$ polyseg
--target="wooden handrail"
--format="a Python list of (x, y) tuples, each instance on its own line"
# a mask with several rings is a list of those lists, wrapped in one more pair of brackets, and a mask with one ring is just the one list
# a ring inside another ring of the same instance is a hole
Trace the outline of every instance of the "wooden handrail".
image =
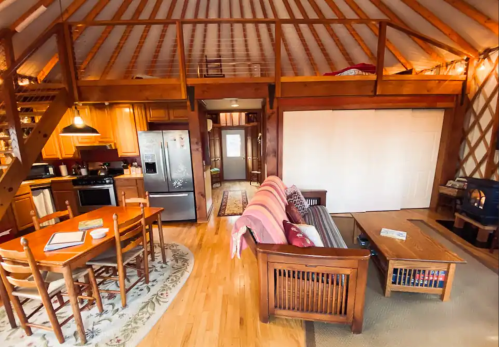
[(391, 27), (406, 34), (417, 38), (449, 52), (460, 57), (468, 57), (472, 58), (473, 56), (470, 54), (438, 41), (430, 37), (423, 34), (396, 24), (392, 22), (388, 21), (386, 24)]
[(49, 28), (42, 34), (32, 43), (28, 47), (21, 55), (19, 58), (17, 58), (13, 65), (2, 74), (2, 78), (4, 79), (13, 73), (15, 73), (18, 68), (32, 55), (49, 39), (56, 33), (61, 29), (61, 23), (57, 23)]

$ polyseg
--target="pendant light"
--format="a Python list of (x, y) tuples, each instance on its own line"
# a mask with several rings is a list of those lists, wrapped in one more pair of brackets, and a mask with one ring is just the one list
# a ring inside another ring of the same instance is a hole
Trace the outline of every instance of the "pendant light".
[(85, 124), (82, 119), (79, 113), (79, 111), (75, 106), (74, 111), (74, 118), (72, 124), (62, 129), (60, 136), (100, 136), (100, 133), (96, 129)]

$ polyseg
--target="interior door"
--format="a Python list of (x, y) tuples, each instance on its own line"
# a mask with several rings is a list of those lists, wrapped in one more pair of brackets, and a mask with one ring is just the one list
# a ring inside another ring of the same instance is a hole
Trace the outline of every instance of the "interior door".
[(224, 180), (246, 180), (246, 162), (245, 158), (246, 148), (245, 133), (244, 129), (230, 129), (222, 130), (223, 169), (223, 176)]

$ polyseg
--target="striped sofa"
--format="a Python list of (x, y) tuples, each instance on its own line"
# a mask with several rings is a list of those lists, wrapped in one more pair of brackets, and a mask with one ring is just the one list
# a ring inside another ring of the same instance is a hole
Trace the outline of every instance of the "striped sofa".
[(339, 231), (325, 207), (326, 192), (322, 190), (302, 190), (302, 193), (311, 205), (305, 219), (307, 223), (315, 226), (321, 236), (325, 247), (300, 248), (287, 244), (283, 228), (282, 220), (288, 220), (285, 211), (286, 204), (285, 185), (278, 177), (272, 176), (265, 180), (248, 205), (243, 215), (236, 221), (233, 231), (233, 255), (248, 246), (258, 258), (260, 298), (260, 321), (267, 323), (270, 316), (284, 317), (327, 322), (349, 324), (355, 334), (362, 332), (364, 300), (370, 251), (358, 249), (348, 249)]

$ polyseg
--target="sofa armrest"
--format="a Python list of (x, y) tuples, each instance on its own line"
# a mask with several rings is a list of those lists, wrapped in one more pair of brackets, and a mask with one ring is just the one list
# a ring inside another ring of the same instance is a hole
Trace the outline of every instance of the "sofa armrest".
[(268, 255), (294, 256), (304, 258), (313, 258), (322, 259), (326, 258), (345, 259), (368, 260), (370, 256), (369, 250), (363, 249), (354, 249), (334, 248), (316, 247), (302, 248), (291, 245), (269, 244), (257, 244), (256, 247), (257, 253), (264, 253)]
[(300, 191), (310, 205), (326, 205), (326, 200), (327, 190), (323, 190), (301, 189)]

